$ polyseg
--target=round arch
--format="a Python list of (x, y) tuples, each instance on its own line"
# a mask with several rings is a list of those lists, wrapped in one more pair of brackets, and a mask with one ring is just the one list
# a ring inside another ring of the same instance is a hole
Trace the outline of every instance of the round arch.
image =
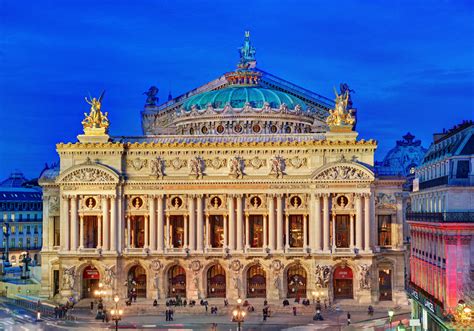
[(186, 298), (186, 294), (187, 280), (186, 271), (182, 265), (176, 264), (172, 264), (165, 270), (167, 282), (167, 286), (166, 297), (176, 297), (178, 296), (182, 298)]
[(86, 263), (79, 266), (76, 273), (79, 275), (80, 282), (79, 287), (79, 298), (94, 298), (94, 292), (99, 289), (99, 283), (101, 282), (101, 278), (104, 273), (99, 266), (93, 263)]
[(207, 290), (207, 297), (211, 297), (226, 298), (226, 273), (224, 268), (218, 263), (216, 263), (207, 268), (206, 274)]
[(287, 295), (288, 298), (307, 298), (307, 290), (308, 274), (305, 267), (300, 263), (292, 263), (286, 268), (285, 272)]
[(147, 273), (145, 268), (139, 264), (135, 264), (128, 269), (127, 276), (127, 280), (126, 278), (127, 283), (128, 297), (134, 297), (147, 298)]
[(343, 264), (338, 264), (340, 265), (335, 265), (332, 271), (332, 278), (333, 296), (334, 300), (343, 299), (354, 299), (354, 273), (353, 268), (347, 265)]
[(266, 298), (267, 293), (266, 288), (267, 281), (266, 276), (266, 271), (260, 263), (251, 264), (245, 271), (246, 287), (246, 293), (248, 298)]

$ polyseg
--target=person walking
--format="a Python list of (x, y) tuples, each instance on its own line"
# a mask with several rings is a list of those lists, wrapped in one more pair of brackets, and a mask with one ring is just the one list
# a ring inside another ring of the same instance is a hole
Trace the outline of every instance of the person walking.
[(347, 316), (347, 325), (350, 325), (351, 323), (351, 315), (348, 311)]
[(297, 309), (294, 305), (293, 310), (293, 315), (296, 316), (297, 314)]
[(165, 313), (166, 321), (169, 321), (169, 310), (167, 309), (166, 308)]

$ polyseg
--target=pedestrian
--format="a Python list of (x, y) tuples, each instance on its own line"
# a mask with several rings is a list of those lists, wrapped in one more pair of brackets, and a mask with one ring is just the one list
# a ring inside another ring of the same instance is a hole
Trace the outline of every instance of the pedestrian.
[(347, 316), (347, 325), (350, 325), (351, 323), (351, 315), (348, 311)]
[(55, 306), (54, 309), (54, 315), (57, 320), (59, 317), (59, 310), (58, 306)]
[(167, 321), (169, 321), (169, 311), (167, 308), (165, 312), (166, 320)]
[(105, 322), (106, 320), (106, 310), (104, 309), (102, 313), (102, 322)]
[(263, 321), (266, 321), (267, 319), (267, 308), (263, 308)]
[(294, 305), (293, 310), (293, 315), (296, 316), (297, 314), (297, 309)]
[(217, 323), (212, 323), (211, 330), (212, 331), (217, 331)]
[(208, 305), (206, 300), (205, 305), (204, 303), (206, 314), (208, 311)]
[(90, 304), (90, 310), (93, 311), (94, 307), (94, 301), (91, 301)]
[(169, 313), (170, 321), (173, 321), (174, 320), (173, 316), (174, 312), (171, 308)]

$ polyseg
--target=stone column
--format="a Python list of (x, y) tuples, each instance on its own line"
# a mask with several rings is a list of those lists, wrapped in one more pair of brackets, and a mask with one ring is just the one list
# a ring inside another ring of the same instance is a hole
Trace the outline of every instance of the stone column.
[(51, 250), (50, 236), (50, 232), (49, 229), (51, 224), (49, 216), (49, 196), (43, 195), (43, 222), (42, 245), (43, 249), (48, 251)]
[(156, 227), (157, 223), (156, 212), (156, 208), (155, 204), (156, 200), (154, 196), (150, 196), (149, 199), (149, 225), (150, 233), (149, 240), (150, 238), (149, 247), (151, 251), (156, 251), (157, 247), (157, 236), (156, 238), (157, 231)]
[(122, 189), (120, 186), (118, 189), (117, 199), (116, 197), (117, 204), (116, 209), (117, 207), (117, 222), (116, 220), (117, 227), (116, 231), (117, 235), (117, 241), (118, 251), (121, 252), (126, 244), (125, 237), (125, 215), (124, 200), (122, 196)]
[(166, 214), (166, 234), (165, 239), (166, 237), (166, 241), (165, 245), (166, 249), (168, 249), (172, 247), (172, 243), (170, 229), (171, 231), (170, 224), (170, 218), (169, 214)]
[(370, 194), (366, 194), (364, 197), (364, 244), (364, 249), (366, 252), (370, 251), (371, 244), (370, 235), (370, 199), (369, 201)]
[(308, 247), (310, 248), (310, 252), (312, 252), (314, 248), (315, 244), (315, 231), (316, 233), (315, 226), (315, 194), (311, 193), (309, 197), (309, 218), (308, 216), (309, 222), (308, 221), (309, 238)]
[(249, 224), (249, 216), (247, 213), (245, 216), (245, 249), (247, 250), (250, 246), (249, 241), (250, 243), (250, 240), (249, 235), (250, 237), (249, 231), (250, 233)]
[(69, 239), (69, 234), (70, 230), (69, 229), (69, 197), (66, 195), (61, 195), (61, 208), (60, 231), (61, 237), (60, 241), (62, 249), (62, 250), (67, 251), (69, 251), (70, 244)]
[(149, 246), (149, 219), (148, 215), (145, 215), (144, 218), (144, 248), (148, 248)]
[(102, 216), (100, 215), (97, 216), (98, 226), (98, 235), (97, 248), (101, 248), (102, 246), (103, 241), (102, 240)]
[(228, 238), (227, 240), (228, 232), (227, 219), (227, 215), (223, 215), (223, 217), (224, 237), (223, 248), (225, 249), (228, 245)]
[(314, 231), (312, 235), (314, 236), (314, 240), (313, 242), (314, 246), (312, 247), (314, 251), (321, 251), (321, 233), (322, 229), (321, 212), (321, 205), (320, 196), (318, 193), (315, 197), (315, 206), (314, 204), (315, 219), (314, 217), (315, 222)]
[[(354, 242), (354, 214), (351, 213), (350, 216), (350, 248), (352, 249), (355, 247)], [(335, 229), (335, 218), (333, 215), (333, 226)], [(333, 231), (333, 235), (335, 232), (336, 231)]]
[(283, 249), (283, 212), (282, 195), (277, 195), (277, 221), (276, 219), (277, 227), (277, 251), (282, 251)]
[(157, 202), (157, 231), (157, 248), (158, 252), (163, 252), (164, 244), (164, 234), (163, 205), (163, 195), (158, 195)]
[(110, 240), (109, 233), (109, 227), (110, 223), (109, 216), (109, 198), (106, 196), (102, 198), (103, 218), (102, 216), (103, 225), (103, 229), (102, 227), (103, 232), (103, 236), (102, 247), (103, 250), (109, 250), (109, 238)]
[(263, 241), (262, 246), (264, 250), (265, 250), (268, 245), (267, 237), (268, 235), (267, 219), (267, 215), (263, 215)]
[(188, 237), (189, 230), (188, 232), (189, 220), (189, 215), (184, 215), (184, 241), (183, 245), (184, 248), (188, 248), (189, 244)]
[(228, 199), (228, 208), (229, 220), (228, 218), (229, 225), (228, 223), (229, 233), (228, 245), (231, 251), (235, 250), (235, 215), (234, 196), (229, 194)]
[(287, 213), (285, 216), (285, 249), (288, 249), (290, 247), (289, 242), (290, 244), (289, 237), (290, 232), (289, 230), (290, 226), (289, 225), (289, 216)]
[(303, 250), (306, 251), (307, 246), (308, 248), (307, 237), (307, 214), (303, 215)]
[(73, 251), (77, 250), (78, 246), (78, 224), (77, 203), (77, 197), (78, 196), (74, 195), (71, 198), (71, 250)]
[(196, 220), (195, 203), (194, 196), (190, 195), (188, 198), (188, 208), (189, 206), (188, 212), (189, 218), (188, 216), (189, 234), (189, 247), (191, 251), (195, 251), (196, 249), (196, 239), (195, 241), (196, 235)]
[(203, 202), (202, 195), (198, 195), (197, 198), (197, 251), (201, 252), (204, 250), (203, 239), (203, 226), (204, 228), (203, 219)]
[(272, 252), (275, 248), (275, 209), (274, 196), (270, 195), (268, 200), (268, 204), (269, 208), (268, 207), (269, 221), (269, 240), (268, 247)]
[(329, 249), (329, 236), (330, 238), (329, 231), (329, 194), (324, 193), (323, 198), (323, 251), (328, 253)]
[(210, 225), (209, 216), (210, 215), (206, 214), (206, 219), (205, 217), (206, 225), (206, 233), (205, 238), (206, 236), (206, 242), (205, 244), (206, 248), (210, 248), (211, 247), (210, 234)]
[(82, 215), (80, 215), (80, 220), (79, 237), (79, 249), (83, 249), (84, 247), (84, 216)]
[[(334, 213), (332, 213), (332, 234), (331, 247), (333, 251), (337, 247), (336, 242), (336, 230), (335, 232), (336, 224), (336, 214)], [(349, 242), (353, 244), (353, 239), (351, 241)], [(353, 216), (354, 215), (351, 215), (351, 219)], [(353, 232), (351, 233), (353, 234)], [(353, 237), (352, 235), (352, 239)]]
[(362, 217), (362, 197), (359, 193), (356, 197), (356, 248), (360, 250), (362, 250), (363, 246), (362, 240), (363, 236), (363, 223), (364, 221)]
[(130, 215), (128, 215), (126, 216), (127, 222), (127, 235), (126, 242), (127, 248), (131, 248), (131, 219)]
[(396, 193), (397, 210), (395, 224), (395, 231), (396, 237), (394, 241), (394, 247), (398, 248), (403, 245), (404, 238), (403, 237), (403, 194), (401, 193)]
[(369, 211), (370, 216), (370, 220), (372, 220), (372, 225), (370, 228), (370, 241), (375, 244), (373, 245), (378, 245), (378, 242), (376, 238), (376, 234), (378, 230), (377, 220), (375, 214), (375, 193), (373, 190), (370, 196), (370, 213)]
[(237, 240), (236, 250), (240, 252), (243, 250), (242, 243), (243, 245), (243, 212), (242, 195), (237, 195), (236, 200), (237, 198), (237, 221), (236, 219), (237, 227), (237, 236), (236, 240)]
[(110, 202), (111, 203), (110, 208), (110, 250), (114, 252), (117, 252), (117, 234), (118, 224), (117, 211), (116, 196), (112, 196)]

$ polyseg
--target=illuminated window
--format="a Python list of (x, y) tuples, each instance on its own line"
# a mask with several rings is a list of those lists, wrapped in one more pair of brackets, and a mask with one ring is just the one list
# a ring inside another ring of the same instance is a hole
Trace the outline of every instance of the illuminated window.
[(23, 246), (23, 239), (21, 238), (19, 238), (18, 243), (18, 248), (22, 248)]
[(390, 246), (391, 244), (391, 225), (392, 221), (391, 219), (391, 215), (378, 215), (378, 245), (381, 246)]
[(15, 227), (13, 224), (10, 228), (10, 232), (11, 234), (15, 234)]
[(26, 248), (29, 249), (31, 245), (31, 239), (30, 238), (26, 238)]

